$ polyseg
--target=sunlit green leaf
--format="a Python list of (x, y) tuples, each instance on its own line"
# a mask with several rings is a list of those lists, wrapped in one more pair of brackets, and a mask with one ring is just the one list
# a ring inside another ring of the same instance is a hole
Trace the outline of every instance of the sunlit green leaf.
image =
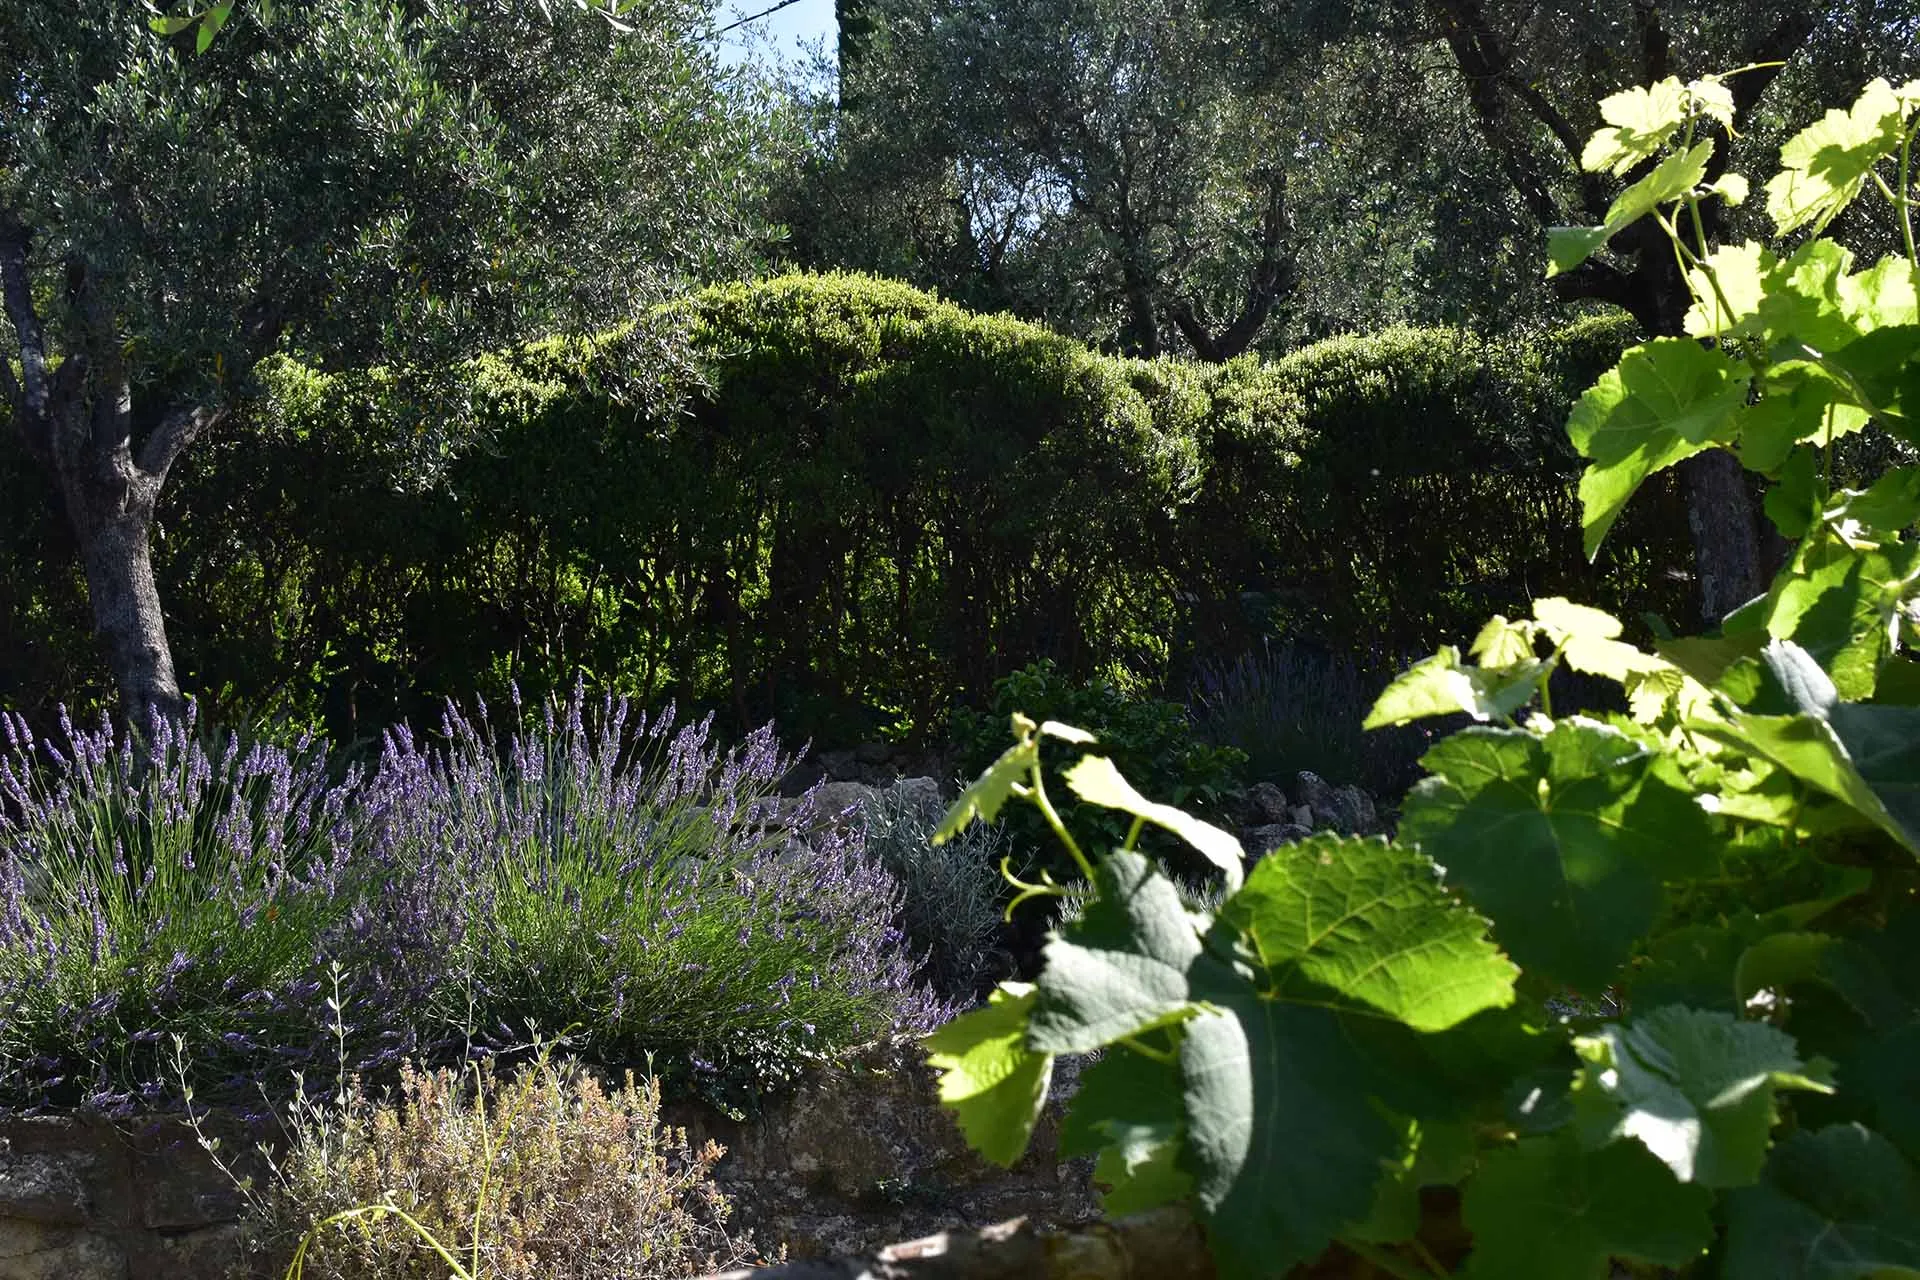
[(1087, 755), (1066, 772), (1065, 780), (1074, 793), (1089, 803), (1130, 813), (1177, 835), (1223, 872), (1228, 893), (1240, 888), (1246, 854), (1235, 836), (1173, 806), (1150, 801), (1127, 782), (1109, 758)]
[(1830, 109), (1821, 120), (1801, 131), (1781, 149), (1781, 172), (1768, 182), (1768, 210), (1782, 236), (1810, 222), (1816, 235), (1859, 194), (1873, 164), (1899, 148), (1906, 106), (1885, 79), (1871, 80), (1850, 110)]
[(1534, 645), (1534, 630), (1531, 624), (1523, 622), (1515, 623), (1497, 614), (1484, 625), (1470, 648), (1471, 655), (1482, 667), (1493, 668), (1504, 667), (1533, 660), (1536, 655)]
[(1510, 1003), (1516, 970), (1486, 937), (1487, 924), (1446, 892), (1428, 858), (1382, 840), (1321, 835), (1273, 851), (1253, 870), (1244, 889), (1221, 908), (1222, 918), (1246, 934), (1267, 972), (1273, 998), (1385, 1014), (1423, 1031), (1441, 1031), (1483, 1010)]
[(1686, 90), (1677, 78), (1669, 77), (1652, 85), (1631, 87), (1604, 98), (1600, 104), (1601, 115), (1608, 125), (1593, 133), (1582, 154), (1582, 167), (1589, 172), (1607, 171), (1619, 176), (1657, 153), (1689, 116)]
[(1662, 205), (1684, 197), (1702, 182), (1713, 151), (1712, 142), (1702, 142), (1688, 150), (1667, 156), (1652, 172), (1620, 193), (1613, 201), (1602, 224), (1597, 227), (1555, 227), (1548, 230), (1549, 263), (1548, 278), (1573, 269), (1625, 229)]
[(984, 823), (993, 823), (1010, 797), (1016, 785), (1025, 782), (1038, 762), (1038, 743), (1029, 736), (1004, 751), (952, 804), (931, 839), (937, 845), (957, 835), (976, 819)]
[(1403, 672), (1380, 695), (1362, 726), (1369, 729), (1407, 723), (1420, 718), (1465, 713), (1478, 720), (1505, 719), (1532, 700), (1549, 669), (1548, 664), (1531, 660), (1496, 669), (1462, 665), (1457, 647), (1445, 646), (1440, 652)]
[(1700, 266), (1688, 269), (1688, 282), (1696, 298), (1685, 319), (1686, 333), (1696, 337), (1714, 337), (1737, 334), (1749, 330), (1758, 314), (1767, 279), (1778, 263), (1772, 251), (1752, 240), (1739, 245), (1726, 245), (1716, 248)]
[(1568, 422), (1568, 434), (1578, 451), (1593, 462), (1581, 479), (1585, 548), (1590, 558), (1632, 494), (1646, 477), (1715, 444), (1732, 440), (1735, 413), (1745, 404), (1749, 376), (1745, 368), (1723, 353), (1688, 339), (1657, 339), (1631, 349), (1581, 397)]
[(1027, 1021), (1036, 1001), (1034, 987), (1006, 982), (992, 994), (988, 1005), (953, 1019), (926, 1038), (930, 1065), (940, 1073), (939, 1096), (955, 1113), (960, 1128), (972, 1146), (988, 1159), (1004, 1166), (1013, 1164), (1023, 1153), (1046, 1098), (1053, 1056), (1026, 1047)]
[(1828, 367), (1809, 361), (1791, 360), (1778, 363), (1769, 369), (1760, 399), (1742, 408), (1734, 421), (1739, 437), (1738, 452), (1743, 465), (1752, 470), (1773, 475), (1785, 464), (1796, 444), (1807, 443), (1819, 448), (1867, 427), (1871, 415), (1855, 404), (1855, 392)]
[(1724, 1013), (1668, 1006), (1575, 1041), (1584, 1065), (1575, 1089), (1576, 1108), (1588, 1133), (1604, 1140), (1637, 1139), (1682, 1181), (1712, 1187), (1746, 1186), (1759, 1179), (1775, 1118), (1775, 1094), (1782, 1089), (1831, 1090), (1802, 1062), (1793, 1038), (1774, 1027)]

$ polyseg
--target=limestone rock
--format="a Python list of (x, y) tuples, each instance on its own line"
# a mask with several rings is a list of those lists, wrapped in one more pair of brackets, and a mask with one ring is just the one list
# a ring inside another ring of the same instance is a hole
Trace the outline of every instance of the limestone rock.
[(911, 777), (900, 779), (887, 789), (887, 794), (910, 811), (937, 815), (944, 811), (945, 801), (939, 784), (933, 777)]
[(1241, 841), (1250, 866), (1276, 849), (1306, 839), (1313, 834), (1309, 828), (1293, 823), (1265, 824), (1242, 832)]
[(88, 1187), (93, 1161), (84, 1153), (17, 1153), (9, 1142), (0, 1147), (0, 1218), (18, 1219), (49, 1226), (80, 1226), (92, 1217)]
[(1378, 828), (1377, 811), (1370, 797), (1358, 787), (1350, 785), (1335, 787), (1312, 772), (1303, 771), (1297, 775), (1297, 791), (1302, 803), (1311, 813), (1311, 825), (1317, 829), (1331, 829), (1345, 835), (1370, 834)]
[(1287, 796), (1278, 786), (1270, 782), (1257, 782), (1246, 790), (1246, 802), (1248, 821), (1250, 826), (1259, 826), (1283, 824), (1292, 820)]
[(0, 1275), (9, 1280), (107, 1280), (128, 1274), (128, 1261), (111, 1238), (82, 1228), (52, 1226), (17, 1220), (0, 1219)]
[(862, 807), (871, 802), (876, 793), (874, 788), (863, 783), (842, 781), (823, 784), (817, 791), (815, 812), (821, 817), (827, 819), (836, 819), (853, 814)]

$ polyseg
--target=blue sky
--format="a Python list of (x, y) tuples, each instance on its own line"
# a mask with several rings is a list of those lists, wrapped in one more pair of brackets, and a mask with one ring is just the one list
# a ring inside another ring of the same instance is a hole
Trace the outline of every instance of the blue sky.
[[(784, 9), (750, 24), (750, 28), (730, 33), (725, 39), (727, 56), (739, 57), (746, 45), (742, 39), (750, 30), (770, 43), (773, 52), (786, 59), (798, 57), (806, 43), (825, 38), (830, 55), (834, 34), (834, 0), (797, 0)], [(770, 7), (777, 0), (715, 0), (716, 21), (723, 24)]]

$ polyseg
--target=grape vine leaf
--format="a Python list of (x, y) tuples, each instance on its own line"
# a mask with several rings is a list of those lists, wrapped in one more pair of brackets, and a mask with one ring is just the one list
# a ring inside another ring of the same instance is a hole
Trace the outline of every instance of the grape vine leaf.
[(1618, 639), (1623, 630), (1619, 621), (1603, 611), (1553, 596), (1535, 601), (1534, 612), (1537, 623), (1561, 648), (1568, 666), (1583, 673), (1603, 676), (1626, 685), (1633, 679), (1670, 671), (1680, 674), (1671, 664)]
[[(1271, 1275), (1317, 1255), (1342, 1227), (1368, 1216), (1376, 1186), (1406, 1153), (1408, 1127), (1389, 1124), (1378, 1094), (1388, 1072), (1418, 1055), (1413, 1028), (1452, 1028), (1475, 1013), (1510, 1004), (1516, 970), (1485, 938), (1485, 922), (1451, 900), (1426, 859), (1384, 841), (1322, 836), (1272, 852), (1249, 874), (1246, 886), (1221, 907), (1213, 941), (1191, 968), (1192, 995), (1211, 1010), (1183, 1025), (1180, 1056), (1195, 1194), (1208, 1219), (1221, 1275)], [(1251, 970), (1221, 958), (1237, 951)]]
[(1775, 340), (1792, 344), (1788, 350), (1830, 352), (1859, 338), (1862, 332), (1855, 319), (1859, 310), (1848, 305), (1850, 294), (1848, 282), (1855, 255), (1847, 248), (1826, 238), (1807, 241), (1769, 274), (1758, 311), (1758, 321), (1762, 331)]
[(1792, 641), (1827, 669), (1841, 698), (1860, 702), (1874, 695), (1880, 663), (1892, 651), (1895, 629), (1909, 600), (1920, 591), (1920, 544), (1908, 543), (1880, 548), (1853, 550), (1785, 579), (1775, 588), (1767, 628), (1771, 635)]
[(1537, 654), (1534, 645), (1535, 629), (1528, 621), (1514, 622), (1501, 615), (1495, 615), (1481, 629), (1470, 648), (1470, 655), (1484, 668), (1500, 668), (1534, 660)]
[(1424, 855), (1378, 838), (1361, 839), (1322, 834), (1273, 852), (1258, 865), (1244, 889), (1221, 908), (1221, 918), (1248, 937), (1269, 979), (1271, 998), (1361, 1013), (1383, 1014), (1425, 1032), (1445, 1030), (1484, 1010), (1511, 1004), (1517, 970), (1487, 938), (1487, 922), (1458, 903), (1444, 888), (1432, 863)]
[(1089, 1053), (1121, 1038), (1181, 1022), (1199, 1011), (1189, 1000), (1186, 970), (1200, 950), (1200, 939), (1174, 885), (1141, 854), (1117, 851), (1096, 865), (1095, 896), (1084, 917), (1047, 943), (1027, 1043), (1034, 1049), (1050, 1053)]
[(1758, 715), (1738, 712), (1729, 719), (1691, 721), (1695, 731), (1766, 758), (1807, 784), (1836, 798), (1882, 828), (1911, 851), (1920, 855), (1920, 708), (1839, 702), (1837, 688), (1812, 656), (1791, 641), (1774, 640), (1761, 653), (1800, 711), (1798, 715)]
[(1648, 752), (1617, 729), (1575, 718), (1557, 723), (1543, 739), (1526, 732), (1479, 728), (1465, 730), (1430, 750), (1421, 763), (1434, 775), (1420, 782), (1406, 798), (1400, 834), (1444, 867), (1446, 877), (1494, 920), (1496, 938), (1525, 969), (1578, 990), (1602, 991), (1656, 917), (1663, 900), (1662, 880), (1698, 873), (1714, 865), (1715, 835), (1707, 816), (1686, 795), (1652, 773)]
[(1772, 365), (1765, 380), (1763, 397), (1745, 406), (1736, 417), (1739, 457), (1746, 468), (1773, 475), (1785, 464), (1797, 443), (1808, 443), (1820, 447), (1863, 429), (1870, 420), (1870, 413), (1853, 403), (1854, 394), (1833, 371), (1811, 361), (1791, 360)]
[(1095, 1181), (1102, 1186), (1102, 1207), (1110, 1217), (1133, 1213), (1188, 1196), (1193, 1188), (1190, 1176), (1176, 1164), (1185, 1131), (1179, 1071), (1176, 1062), (1156, 1060), (1124, 1048), (1113, 1048), (1084, 1071), (1061, 1130), (1059, 1153), (1065, 1157), (1096, 1154)]
[(956, 836), (976, 819), (984, 823), (992, 823), (1013, 793), (1014, 787), (1025, 779), (1038, 761), (1038, 744), (1030, 734), (1022, 734), (1020, 740), (1006, 750), (957, 797), (931, 838), (936, 845)]
[(1920, 324), (1881, 327), (1826, 355), (1824, 363), (1841, 372), (1847, 385), (1856, 391), (1854, 402), (1891, 430), (1912, 442), (1920, 439)]
[(1847, 755), (1856, 774), (1873, 794), (1881, 812), (1892, 825), (1894, 834), (1910, 849), (1920, 853), (1920, 707), (1841, 703), (1834, 707), (1827, 720)]
[(1745, 1186), (1759, 1180), (1775, 1118), (1775, 1094), (1785, 1088), (1830, 1092), (1832, 1088), (1801, 1060), (1793, 1038), (1769, 1024), (1740, 1020), (1729, 1013), (1665, 1006), (1627, 1024), (1609, 1024), (1593, 1036), (1576, 1038), (1575, 1047), (1584, 1063), (1573, 1095), (1582, 1126), (1593, 1145), (1622, 1138), (1636, 1139), (1671, 1169), (1680, 1181), (1710, 1187)]
[(1794, 1133), (1775, 1147), (1760, 1185), (1735, 1191), (1729, 1198), (1725, 1274), (1747, 1280), (1865, 1280), (1869, 1277), (1920, 1277), (1920, 1180), (1891, 1142), (1859, 1125), (1832, 1125), (1817, 1131)]
[(1688, 116), (1687, 92), (1677, 77), (1669, 77), (1651, 85), (1630, 87), (1600, 100), (1599, 109), (1606, 126), (1593, 133), (1582, 154), (1582, 168), (1588, 172), (1608, 171), (1619, 177), (1643, 161), (1658, 153)]
[(965, 1137), (985, 1158), (1010, 1167), (1024, 1151), (1046, 1098), (1053, 1062), (1052, 1055), (1033, 1051), (1026, 1044), (1028, 1020), (1035, 1003), (1035, 989), (1027, 984), (1004, 983), (990, 997), (989, 1004), (955, 1018), (925, 1038), (930, 1065), (940, 1072), (939, 1097), (952, 1110)]
[(1767, 183), (1768, 210), (1782, 236), (1810, 222), (1815, 236), (1858, 195), (1874, 164), (1900, 147), (1907, 104), (1884, 79), (1871, 80), (1850, 110), (1833, 109), (1788, 141), (1781, 151), (1781, 171)]
[(1920, 520), (1920, 468), (1899, 468), (1885, 474), (1864, 491), (1842, 490), (1832, 494), (1823, 519), (1852, 547), (1877, 546)]
[(1649, 475), (1714, 445), (1732, 440), (1737, 413), (1746, 402), (1750, 376), (1745, 367), (1724, 353), (1684, 338), (1661, 338), (1635, 347), (1583, 394), (1568, 420), (1568, 434), (1579, 453), (1591, 462), (1580, 483), (1585, 549), (1591, 559), (1630, 496)]
[(1753, 332), (1769, 277), (1779, 263), (1775, 254), (1758, 242), (1749, 241), (1739, 245), (1724, 245), (1714, 250), (1698, 267), (1690, 268), (1686, 276), (1695, 299), (1685, 318), (1685, 331), (1693, 337), (1720, 337)]
[(1550, 668), (1546, 663), (1535, 660), (1520, 661), (1504, 667), (1463, 666), (1458, 649), (1450, 645), (1404, 671), (1382, 692), (1362, 725), (1367, 729), (1403, 724), (1426, 717), (1465, 713), (1478, 720), (1505, 719), (1531, 701)]
[(1085, 756), (1065, 773), (1065, 781), (1077, 796), (1091, 804), (1116, 809), (1151, 822), (1179, 837), (1222, 871), (1229, 895), (1239, 888), (1243, 880), (1245, 853), (1235, 836), (1176, 807), (1149, 800), (1129, 784), (1109, 758), (1101, 756)]
[(1524, 1139), (1512, 1147), (1490, 1153), (1464, 1190), (1463, 1217), (1475, 1240), (1465, 1273), (1468, 1280), (1606, 1280), (1612, 1259), (1621, 1258), (1681, 1268), (1697, 1259), (1712, 1241), (1711, 1194), (1704, 1188), (1678, 1183), (1667, 1168), (1636, 1144), (1623, 1143), (1588, 1152), (1564, 1132), (1553, 1136)]
[(1187, 1160), (1221, 1280), (1283, 1275), (1291, 1265), (1317, 1257), (1343, 1226), (1366, 1217), (1382, 1174), (1403, 1156), (1404, 1135), (1386, 1121), (1366, 1086), (1369, 1069), (1333, 1011), (1264, 999), (1249, 982), (1210, 955), (1195, 965), (1195, 991), (1215, 1009), (1185, 1025), (1179, 1057), (1189, 1136)]
[(1577, 267), (1621, 231), (1651, 213), (1661, 205), (1682, 198), (1702, 183), (1714, 146), (1709, 140), (1668, 156), (1650, 174), (1626, 188), (1612, 202), (1601, 226), (1558, 226), (1548, 229), (1549, 267), (1545, 275), (1549, 278)]
[(1768, 989), (1783, 992), (1805, 984), (1820, 983), (1837, 994), (1871, 1026), (1894, 1026), (1914, 1017), (1912, 1002), (1903, 998), (1869, 949), (1850, 938), (1794, 929), (1760, 938), (1742, 952), (1733, 973), (1735, 999), (1742, 1007), (1758, 992)]

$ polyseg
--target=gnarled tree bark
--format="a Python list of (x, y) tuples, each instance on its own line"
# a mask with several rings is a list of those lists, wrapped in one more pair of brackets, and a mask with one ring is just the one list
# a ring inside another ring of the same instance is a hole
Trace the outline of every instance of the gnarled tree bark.
[(128, 723), (145, 728), (156, 717), (175, 718), (184, 710), (151, 558), (151, 534), (157, 503), (172, 464), (202, 431), (223, 417), (225, 411), (180, 404), (154, 417), (149, 430), (137, 431), (132, 381), (112, 313), (99, 296), (83, 262), (67, 262), (67, 302), (77, 320), (75, 340), (55, 363), (34, 300), (28, 265), (33, 233), (12, 210), (0, 206), (0, 288), (21, 369), (18, 378), (0, 358), (0, 385), (22, 444), (47, 471), (62, 500), (80, 549), (96, 631), (103, 644)]

